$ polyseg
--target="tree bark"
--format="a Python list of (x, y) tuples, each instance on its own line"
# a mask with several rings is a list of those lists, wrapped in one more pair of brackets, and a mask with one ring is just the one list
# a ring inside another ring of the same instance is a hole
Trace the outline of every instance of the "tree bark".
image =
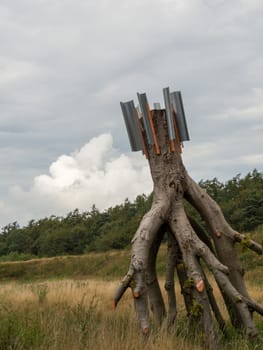
[(167, 240), (167, 264), (165, 278), (165, 286), (164, 286), (167, 293), (168, 305), (167, 326), (170, 327), (175, 323), (177, 314), (176, 299), (175, 287), (174, 278), (175, 270), (178, 259), (177, 252), (177, 247), (175, 244), (173, 235), (168, 231)]
[(159, 327), (162, 323), (166, 314), (165, 307), (162, 295), (157, 276), (156, 269), (156, 264), (157, 254), (162, 240), (165, 233), (164, 228), (165, 227), (161, 227), (150, 249), (147, 267), (146, 274), (146, 281), (150, 306), (150, 308), (153, 313), (156, 322)]
[[(167, 324), (170, 326), (174, 324), (177, 314), (174, 284), (174, 273), (176, 269), (188, 316), (190, 320), (200, 326), (206, 336), (206, 345), (208, 349), (218, 349), (220, 337), (212, 312), (221, 330), (225, 332), (225, 324), (204, 272), (203, 263), (211, 271), (226, 303), (233, 326), (245, 332), (248, 336), (253, 337), (257, 336), (258, 332), (252, 318), (251, 309), (262, 314), (263, 307), (249, 297), (243, 278), (243, 271), (234, 248), (235, 243), (245, 241), (248, 247), (257, 253), (262, 255), (262, 249), (260, 245), (232, 229), (225, 219), (221, 210), (215, 201), (197, 184), (190, 177), (184, 167), (182, 160), (178, 143), (174, 143), (172, 148), (169, 139), (165, 110), (154, 110), (152, 114), (153, 127), (156, 135), (155, 142), (158, 142), (158, 153), (155, 145), (148, 144), (144, 131), (143, 136), (154, 186), (152, 209), (144, 216), (132, 241), (132, 249), (130, 269), (117, 290), (114, 299), (115, 307), (128, 286), (132, 288), (136, 312), (144, 334), (149, 334), (150, 328), (149, 303), (159, 326), (165, 317), (165, 308), (156, 273), (156, 259), (165, 226), (168, 233), (168, 252), (165, 288), (167, 292), (168, 302)], [(185, 198), (201, 215), (209, 228), (210, 237), (190, 218), (186, 215), (183, 202)]]

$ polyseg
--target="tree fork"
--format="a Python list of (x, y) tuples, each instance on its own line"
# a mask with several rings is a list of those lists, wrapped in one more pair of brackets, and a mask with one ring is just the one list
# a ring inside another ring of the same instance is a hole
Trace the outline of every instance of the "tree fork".
[[(166, 284), (169, 304), (168, 316), (172, 322), (175, 318), (177, 313), (173, 282), (174, 268), (176, 269), (190, 320), (196, 314), (196, 322), (200, 323), (206, 336), (208, 349), (217, 349), (219, 342), (219, 335), (212, 316), (213, 311), (221, 329), (225, 329), (225, 324), (214, 298), (200, 262), (201, 259), (211, 271), (226, 302), (233, 326), (242, 330), (251, 337), (257, 336), (258, 332), (252, 318), (251, 308), (259, 313), (263, 312), (263, 307), (249, 297), (243, 278), (243, 272), (234, 249), (234, 243), (245, 241), (247, 246), (258, 254), (262, 254), (262, 247), (257, 243), (232, 229), (225, 219), (221, 210), (215, 201), (198, 185), (190, 178), (183, 165), (178, 142), (174, 142), (174, 150), (170, 148), (168, 130), (165, 110), (153, 110), (151, 118), (158, 145), (158, 155), (154, 145), (148, 143), (145, 131), (142, 124), (142, 135), (147, 154), (154, 186), (153, 193), (153, 202), (150, 211), (144, 216), (132, 241), (132, 251), (130, 268), (121, 285), (117, 290), (114, 297), (114, 306), (118, 302), (128, 286), (132, 288), (137, 316), (144, 334), (149, 333), (150, 323), (148, 300), (153, 307), (155, 317), (158, 323), (164, 318), (164, 307), (156, 273), (155, 265), (160, 242), (160, 235), (163, 225), (168, 225), (168, 253), (166, 277)], [(198, 211), (208, 225), (212, 241), (187, 217), (183, 204), (184, 197)]]

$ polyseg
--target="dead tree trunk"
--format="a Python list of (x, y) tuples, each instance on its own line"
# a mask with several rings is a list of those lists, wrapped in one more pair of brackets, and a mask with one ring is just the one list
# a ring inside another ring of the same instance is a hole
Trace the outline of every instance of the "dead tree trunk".
[[(191, 179), (183, 165), (179, 144), (174, 144), (172, 148), (169, 139), (166, 114), (165, 110), (155, 110), (151, 112), (152, 129), (154, 130), (159, 149), (156, 153), (156, 145), (149, 144), (144, 131), (142, 132), (145, 149), (147, 154), (154, 186), (152, 208), (143, 218), (132, 241), (132, 253), (129, 271), (123, 280), (114, 297), (115, 307), (127, 287), (131, 287), (134, 299), (137, 316), (144, 334), (148, 334), (150, 330), (150, 318), (148, 308), (149, 302), (158, 325), (162, 322), (166, 313), (162, 295), (159, 286), (155, 266), (157, 253), (159, 248), (163, 230), (168, 231), (168, 253), (166, 279), (165, 287), (168, 294), (168, 324), (172, 325), (176, 318), (176, 300), (174, 290), (174, 272), (177, 272), (189, 318), (201, 326), (206, 336), (206, 346), (210, 349), (218, 349), (219, 337), (218, 328), (224, 331), (225, 325), (211, 288), (204, 273), (204, 265), (211, 271), (217, 283), (225, 301), (233, 326), (241, 330), (248, 336), (253, 338), (257, 336), (258, 332), (252, 318), (252, 310), (263, 315), (263, 307), (250, 298), (243, 279), (243, 272), (234, 248), (236, 242), (246, 241), (247, 246), (258, 254), (262, 254), (261, 246), (243, 235), (233, 230), (226, 221), (217, 203), (197, 184)], [(184, 200), (188, 201), (200, 214), (209, 228), (210, 238), (203, 234), (186, 215), (184, 205)]]

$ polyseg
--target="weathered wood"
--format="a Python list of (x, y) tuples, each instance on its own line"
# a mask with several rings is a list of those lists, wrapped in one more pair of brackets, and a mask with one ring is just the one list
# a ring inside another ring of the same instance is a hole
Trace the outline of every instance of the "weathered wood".
[(208, 280), (204, 272), (203, 270), (203, 272), (204, 280), (207, 292), (207, 293), (211, 307), (218, 324), (219, 328), (225, 336), (227, 334), (226, 329), (226, 324), (220, 311), (213, 293), (213, 289)]
[(160, 288), (156, 271), (156, 261), (159, 248), (162, 240), (165, 233), (165, 228), (161, 227), (153, 242), (149, 252), (148, 262), (147, 266), (146, 275), (146, 281), (148, 293), (150, 308), (153, 313), (156, 322), (159, 327), (162, 323), (166, 313), (165, 306)]
[[(154, 187), (152, 208), (143, 218), (132, 241), (132, 252), (130, 269), (114, 299), (118, 301), (126, 287), (126, 282), (132, 287), (136, 312), (144, 334), (149, 333), (150, 327), (150, 321), (148, 305), (149, 301), (158, 325), (163, 321), (165, 309), (156, 273), (156, 258), (161, 241), (160, 230), (165, 224), (168, 228), (168, 253), (165, 288), (168, 296), (168, 324), (173, 324), (177, 313), (174, 286), (174, 271), (177, 270), (178, 278), (184, 298), (187, 313), (191, 322), (195, 322), (201, 326), (206, 336), (206, 347), (213, 350), (218, 348), (220, 338), (212, 314), (213, 310), (220, 329), (225, 330), (225, 324), (204, 272), (202, 261), (212, 273), (218, 285), (225, 300), (233, 325), (243, 331), (252, 338), (257, 336), (258, 332), (252, 318), (251, 308), (262, 315), (263, 308), (260, 304), (250, 299), (244, 282), (242, 269), (234, 248), (235, 243), (245, 241), (248, 247), (258, 253), (263, 253), (260, 245), (232, 229), (225, 219), (221, 210), (215, 201), (197, 184), (190, 178), (183, 165), (178, 142), (174, 142), (174, 150), (171, 152), (165, 110), (154, 110), (151, 118), (152, 124), (156, 137), (156, 145), (148, 144), (144, 131), (142, 130)], [(204, 219), (209, 229), (210, 239), (206, 234), (195, 222), (188, 218), (185, 212), (183, 203), (184, 199), (188, 200)], [(158, 153), (156, 147), (158, 143)]]
[(176, 296), (175, 291), (174, 276), (177, 259), (176, 252), (176, 248), (173, 236), (172, 236), (171, 232), (168, 231), (167, 240), (167, 261), (165, 277), (165, 284), (164, 286), (167, 293), (168, 305), (167, 326), (170, 327), (175, 323), (177, 314)]
[[(236, 240), (235, 236), (235, 232), (226, 221), (221, 210), (215, 201), (208, 195), (206, 191), (201, 188), (187, 175), (187, 183), (185, 195), (187, 199), (199, 212), (206, 222), (210, 229), (211, 234), (219, 260), (225, 264), (229, 269), (229, 279), (233, 285), (244, 297), (249, 298), (249, 296), (244, 282), (243, 275), (244, 273), (234, 248), (234, 244)], [(242, 319), (236, 304), (224, 293), (224, 287), (221, 291), (230, 315), (232, 323), (235, 327), (242, 329), (246, 329), (246, 325), (243, 324)], [(221, 233), (220, 237), (216, 234), (217, 232)]]

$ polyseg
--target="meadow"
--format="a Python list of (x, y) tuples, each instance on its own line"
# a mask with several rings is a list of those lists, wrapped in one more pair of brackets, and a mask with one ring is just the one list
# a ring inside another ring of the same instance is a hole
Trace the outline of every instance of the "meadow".
[[(180, 350), (199, 350), (203, 349), (200, 337), (188, 332), (187, 321), (180, 291), (176, 290), (178, 306), (178, 318), (176, 326), (171, 330), (164, 328), (158, 331), (154, 328), (148, 340), (144, 339), (140, 334), (133, 307), (133, 303), (130, 291), (126, 292), (116, 311), (112, 310), (112, 298), (114, 291), (127, 267), (129, 253), (128, 251), (94, 254), (88, 254), (87, 256), (41, 259), (24, 262), (0, 263), (1, 286), (0, 291), (0, 350), (14, 349), (19, 350), (35, 349), (66, 350), (91, 349), (126, 350), (138, 349), (153, 350), (175, 349)], [(263, 275), (260, 257), (258, 268), (249, 268), (246, 277), (248, 288), (253, 298), (263, 303)], [(263, 344), (259, 342), (250, 344), (234, 331), (228, 323), (228, 338), (223, 341), (222, 349), (238, 350), (243, 349), (263, 349)], [(165, 246), (161, 250), (158, 265), (159, 272), (162, 276), (165, 263)], [(213, 284), (214, 291), (225, 316), (227, 318), (224, 305), (217, 287)], [(257, 324), (263, 339), (263, 319), (255, 315)], [(252, 259), (245, 255), (244, 262), (249, 267)], [(164, 285), (162, 277), (159, 284)]]

